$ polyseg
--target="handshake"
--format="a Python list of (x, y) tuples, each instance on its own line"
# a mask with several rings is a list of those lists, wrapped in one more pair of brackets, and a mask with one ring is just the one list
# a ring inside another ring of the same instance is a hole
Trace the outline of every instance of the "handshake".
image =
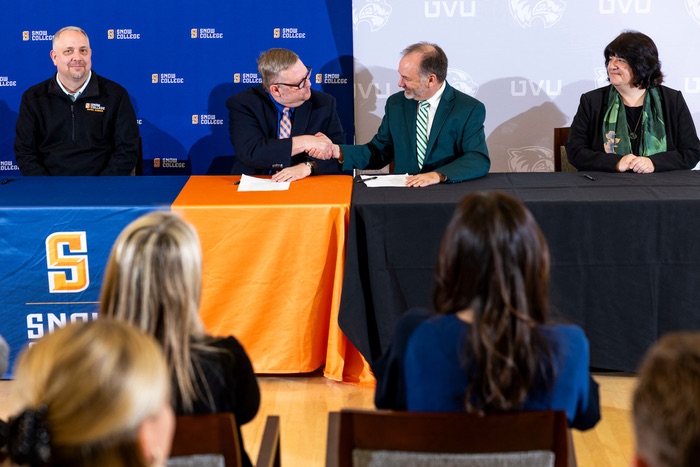
[(340, 157), (340, 149), (338, 145), (333, 143), (325, 134), (319, 132), (312, 136), (310, 135), (303, 136), (304, 140), (304, 151), (311, 157), (322, 160), (337, 159)]

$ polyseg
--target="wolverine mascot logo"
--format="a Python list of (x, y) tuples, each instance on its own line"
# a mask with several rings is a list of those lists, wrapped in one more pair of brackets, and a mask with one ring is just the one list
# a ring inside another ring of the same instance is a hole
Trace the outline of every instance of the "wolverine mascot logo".
[(372, 33), (383, 27), (387, 22), (393, 8), (388, 4), (386, 0), (365, 0), (365, 4), (358, 8), (353, 8), (352, 14), (353, 16), (353, 28), (357, 30), (361, 22), (368, 22)]
[(554, 172), (554, 163), (552, 150), (537, 146), (529, 146), (525, 147), (508, 149), (508, 165), (511, 172)]
[(686, 0), (686, 6), (689, 13), (696, 23), (700, 24), (700, 0)]
[(558, 22), (561, 18), (566, 7), (565, 1), (557, 0), (509, 0), (509, 6), (512, 15), (524, 29), (531, 27), (534, 21), (538, 20), (542, 22), (545, 28), (549, 28)]

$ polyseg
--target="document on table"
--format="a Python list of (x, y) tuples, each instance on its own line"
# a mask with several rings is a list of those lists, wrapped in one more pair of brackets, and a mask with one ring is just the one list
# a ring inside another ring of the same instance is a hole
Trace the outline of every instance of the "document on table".
[(289, 190), (290, 182), (274, 182), (269, 179), (264, 179), (245, 175), (244, 173), (241, 177), (238, 187), (238, 192), (247, 191), (284, 191)]
[(361, 178), (367, 187), (406, 187), (406, 182), (409, 174), (395, 174), (393, 175), (361, 175)]

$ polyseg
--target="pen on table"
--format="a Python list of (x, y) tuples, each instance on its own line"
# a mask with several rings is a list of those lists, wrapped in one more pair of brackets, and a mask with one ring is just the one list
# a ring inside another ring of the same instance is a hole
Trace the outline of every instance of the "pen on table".
[(0, 182), (2, 184), (6, 184), (14, 180), (15, 179), (11, 177), (6, 179), (5, 179)]
[(582, 173), (582, 176), (592, 181), (596, 181), (597, 180), (593, 177), (589, 175), (584, 173), (583, 175)]
[(377, 176), (372, 176), (374, 177), (363, 178), (365, 179), (360, 178), (357, 180), (355, 181), (358, 183), (367, 181), (376, 179), (379, 177)]

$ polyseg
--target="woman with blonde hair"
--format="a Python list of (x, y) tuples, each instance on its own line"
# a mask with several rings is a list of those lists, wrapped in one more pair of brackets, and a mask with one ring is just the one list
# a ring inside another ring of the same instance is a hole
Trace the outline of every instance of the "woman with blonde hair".
[[(217, 338), (206, 335), (199, 316), (199, 310), (202, 279), (202, 259), (200, 243), (193, 227), (173, 212), (156, 211), (136, 219), (123, 230), (115, 242), (107, 265), (100, 298), (100, 314), (129, 322), (156, 338), (163, 348), (173, 380), (173, 404), (177, 414), (232, 412), (239, 426), (253, 419), (259, 407), (260, 393), (250, 360), (240, 343), (233, 336)], [(242, 448), (242, 458), (245, 465), (250, 465), (250, 460)], [(243, 441), (239, 430), (239, 442), (243, 448)]]
[(16, 366), (14, 386), (15, 396), (23, 410), (10, 420), (4, 441), (7, 446), (3, 454), (13, 465), (42, 466), (129, 467), (165, 466), (169, 455), (175, 423), (170, 401), (170, 381), (167, 367), (161, 349), (154, 339), (128, 324), (106, 319), (70, 324), (41, 339), (22, 353)]

